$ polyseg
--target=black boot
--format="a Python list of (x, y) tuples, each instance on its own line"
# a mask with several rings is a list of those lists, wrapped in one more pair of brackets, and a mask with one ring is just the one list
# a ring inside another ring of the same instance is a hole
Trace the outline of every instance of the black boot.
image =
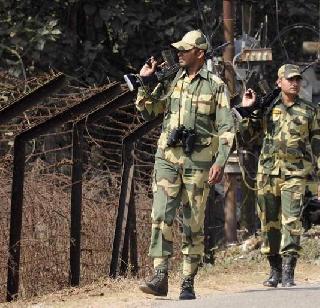
[(155, 274), (154, 275), (150, 281), (146, 281), (144, 285), (142, 285), (139, 287), (141, 291), (145, 293), (150, 294), (157, 296), (167, 296), (168, 290), (168, 275), (167, 271), (162, 269), (157, 269), (159, 270), (155, 270)]
[(278, 283), (280, 283), (282, 278), (282, 259), (280, 255), (279, 254), (270, 256), (267, 257), (270, 265), (271, 271), (270, 269), (270, 274), (269, 278), (265, 281), (263, 283), (264, 286), (271, 287), (277, 287)]
[(294, 272), (297, 260), (297, 257), (292, 255), (288, 255), (290, 256), (285, 256), (283, 257), (282, 274), (282, 286), (285, 287), (291, 287), (296, 285), (294, 282)]
[(195, 293), (194, 290), (194, 277), (187, 277), (185, 278), (184, 278), (181, 286), (181, 290), (179, 298), (181, 300), (189, 300), (196, 299)]

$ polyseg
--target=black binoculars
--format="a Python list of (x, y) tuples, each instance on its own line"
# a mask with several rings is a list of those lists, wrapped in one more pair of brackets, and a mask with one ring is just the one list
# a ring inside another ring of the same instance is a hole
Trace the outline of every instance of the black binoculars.
[(196, 139), (196, 134), (195, 130), (190, 128), (189, 129), (185, 128), (183, 125), (173, 129), (170, 134), (167, 141), (167, 146), (172, 147), (176, 146), (181, 140), (183, 150), (185, 154), (189, 155), (192, 154), (194, 147)]

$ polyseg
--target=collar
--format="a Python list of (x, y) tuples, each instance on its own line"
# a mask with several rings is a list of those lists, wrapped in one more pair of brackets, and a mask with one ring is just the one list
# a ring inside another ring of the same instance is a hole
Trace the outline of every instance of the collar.
[[(200, 77), (204, 79), (208, 79), (208, 72), (206, 64), (204, 64), (198, 72), (197, 71), (196, 78), (199, 74)], [(187, 73), (186, 69), (184, 69), (180, 77), (180, 78), (184, 78), (187, 74)]]
[(295, 97), (294, 101), (289, 104), (285, 105), (283, 102), (282, 98), (282, 94), (281, 92), (277, 100), (280, 100), (281, 98), (281, 104), (282, 102), (284, 106), (288, 108), (292, 107), (292, 106), (300, 103), (300, 99), (298, 95)]

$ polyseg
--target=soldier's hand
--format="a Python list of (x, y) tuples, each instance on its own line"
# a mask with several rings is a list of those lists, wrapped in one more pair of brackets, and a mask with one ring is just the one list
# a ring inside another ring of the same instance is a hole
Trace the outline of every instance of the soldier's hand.
[(143, 66), (140, 71), (139, 75), (143, 77), (145, 77), (153, 75), (156, 70), (157, 64), (158, 64), (156, 60), (155, 60), (153, 56), (148, 59), (148, 60)]
[(256, 99), (256, 94), (253, 90), (249, 88), (244, 94), (242, 98), (242, 103), (240, 104), (244, 107), (249, 107), (253, 105), (255, 103)]
[(209, 171), (208, 183), (211, 185), (213, 185), (217, 183), (221, 182), (223, 175), (223, 167), (220, 166), (216, 164), (213, 164)]
[(317, 195), (319, 201), (320, 199), (320, 183), (318, 183), (317, 190)]

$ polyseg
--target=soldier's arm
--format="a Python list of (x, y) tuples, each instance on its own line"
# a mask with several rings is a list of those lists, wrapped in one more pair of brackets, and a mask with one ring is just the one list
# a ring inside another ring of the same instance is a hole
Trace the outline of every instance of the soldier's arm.
[[(262, 125), (263, 111), (260, 107), (256, 109), (254, 108), (247, 116), (239, 120), (239, 125), (238, 125), (240, 136), (247, 144), (256, 144), (260, 145), (262, 141), (263, 136)], [(241, 102), (240, 108), (246, 109), (251, 108), (255, 106), (257, 98), (256, 93), (252, 89), (248, 89), (243, 95), (242, 100), (242, 104)], [(235, 109), (237, 110), (236, 106), (233, 110)]]
[(264, 131), (263, 133), (262, 124), (262, 118), (258, 117), (258, 118), (251, 119), (253, 118), (246, 118), (239, 122), (239, 129), (240, 137), (248, 144), (253, 144), (260, 145), (262, 142)]
[(135, 103), (137, 110), (141, 112), (143, 118), (147, 121), (149, 121), (156, 117), (160, 114), (164, 112), (166, 106), (165, 101), (158, 101), (157, 98), (159, 98), (163, 92), (163, 86), (162, 84), (158, 84), (152, 92), (151, 96), (156, 99), (151, 99), (149, 94), (148, 96), (146, 92), (145, 91), (141, 86), (138, 90), (137, 98), (135, 102)]
[(320, 126), (320, 108), (318, 107), (315, 112), (311, 123), (310, 132), (310, 142), (313, 155), (316, 157), (316, 163), (318, 171), (318, 177), (320, 174)]
[(230, 96), (226, 84), (220, 84), (217, 89), (216, 96), (216, 113), (215, 124), (218, 132), (219, 140), (218, 150), (215, 162), (218, 165), (224, 167), (228, 158), (231, 153), (231, 151), (234, 140), (235, 133), (234, 122), (230, 107)]

